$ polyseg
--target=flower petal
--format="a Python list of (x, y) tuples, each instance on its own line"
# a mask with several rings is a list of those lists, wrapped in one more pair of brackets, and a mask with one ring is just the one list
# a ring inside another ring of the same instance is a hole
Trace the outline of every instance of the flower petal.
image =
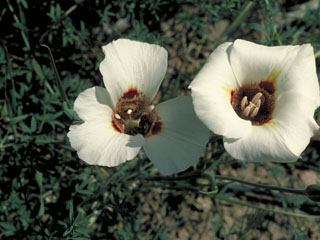
[(309, 103), (304, 107), (308, 107), (312, 108), (312, 115), (316, 108), (320, 105), (319, 86), (316, 70), (315, 58), (311, 44), (305, 44), (300, 46), (296, 57), (292, 63), (291, 66), (285, 69), (283, 76), (277, 83), (277, 95), (281, 95), (287, 91), (294, 91), (301, 95), (300, 100), (303, 101), (303, 99), (308, 99)]
[(232, 107), (231, 102), (231, 91), (239, 86), (231, 68), (228, 57), (228, 53), (233, 43), (224, 43), (217, 48), (210, 56), (208, 61), (201, 70), (190, 85), (192, 92), (193, 102), (197, 115), (210, 130), (217, 134), (232, 138), (238, 138), (244, 136), (250, 129), (252, 122), (241, 119), (236, 113)]
[(294, 91), (287, 91), (282, 94), (277, 98), (274, 112), (273, 117), (272, 123), (278, 130), (279, 128), (279, 133), (284, 141), (288, 147), (295, 155), (299, 156), (309, 143), (310, 139), (315, 133), (319, 128), (319, 127), (313, 117), (314, 111), (314, 103), (313, 99), (307, 98), (305, 96)]
[(294, 154), (287, 146), (279, 132), (280, 130), (271, 124), (265, 124), (261, 126), (252, 126), (251, 131), (245, 136), (239, 139), (233, 139), (223, 138), (224, 146), (227, 152), (233, 157), (239, 160), (245, 161), (260, 162), (291, 162), (297, 160), (299, 157), (299, 155)]
[(237, 140), (224, 138), (224, 145), (226, 150), (235, 158), (240, 160), (260, 162), (291, 162), (297, 160), (302, 152), (307, 146), (312, 136), (319, 128), (319, 127), (313, 118), (314, 107), (312, 105), (312, 100), (304, 98), (305, 97), (294, 91), (287, 91), (279, 96), (276, 100), (275, 108), (273, 114), (272, 120), (264, 125), (258, 126), (253, 126), (249, 134)]
[(94, 87), (84, 91), (79, 95), (74, 104), (74, 109), (78, 114), (81, 119), (85, 121), (82, 125), (72, 125), (68, 133), (68, 137), (72, 146), (78, 153), (79, 158), (90, 164), (95, 164), (105, 166), (115, 166), (127, 160), (133, 159), (137, 154), (144, 143), (144, 139), (141, 135), (131, 136), (117, 132), (113, 127), (111, 118), (112, 110), (110, 104), (110, 97), (106, 89), (99, 87)]
[(108, 113), (112, 113), (112, 106), (111, 102), (110, 97), (106, 89), (101, 87), (96, 86), (88, 89), (79, 94), (74, 103), (74, 111), (76, 111), (80, 118), (85, 121), (92, 121), (99, 117), (100, 116), (106, 117), (107, 116), (106, 112)]
[(167, 64), (168, 52), (163, 48), (156, 45), (124, 39), (119, 39), (103, 47), (105, 58), (100, 65), (100, 70), (103, 76), (104, 83), (111, 96), (113, 106), (115, 106), (121, 96), (131, 88), (138, 90), (151, 99), (155, 96), (164, 77), (167, 69)]
[[(230, 52), (230, 63), (236, 78), (240, 85), (242, 86), (253, 83), (268, 79), (274, 71), (279, 73), (272, 77), (282, 78), (283, 70), (291, 66), (298, 53), (300, 46), (280, 46), (270, 47), (257, 44), (243, 40), (238, 39), (234, 43), (232, 48)], [(277, 79), (271, 79), (275, 81)]]
[(198, 119), (195, 114), (193, 109), (191, 97), (185, 97), (178, 97), (160, 104), (156, 106), (156, 111), (159, 115), (164, 126), (161, 132), (157, 135), (146, 138), (146, 143), (143, 147), (145, 152), (155, 166), (162, 174), (167, 175), (179, 172), (186, 169), (197, 162), (207, 143), (209, 138), (209, 131)]

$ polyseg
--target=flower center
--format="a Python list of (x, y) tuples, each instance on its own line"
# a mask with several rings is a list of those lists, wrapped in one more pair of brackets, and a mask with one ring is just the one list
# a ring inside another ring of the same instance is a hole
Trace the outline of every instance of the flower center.
[(136, 94), (132, 95), (126, 93), (120, 98), (112, 115), (112, 125), (116, 131), (130, 135), (134, 136), (135, 135), (140, 134), (146, 137), (160, 133), (162, 127), (162, 123), (159, 116), (155, 111), (153, 105), (149, 105), (150, 101), (140, 93), (136, 92)]
[(231, 92), (231, 102), (232, 106), (239, 117), (246, 120), (250, 120), (253, 125), (261, 125), (268, 122), (272, 119), (272, 114), (274, 107), (274, 94), (275, 90), (274, 86), (270, 87), (271, 82), (267, 84), (264, 81), (259, 84), (252, 84), (243, 86)]

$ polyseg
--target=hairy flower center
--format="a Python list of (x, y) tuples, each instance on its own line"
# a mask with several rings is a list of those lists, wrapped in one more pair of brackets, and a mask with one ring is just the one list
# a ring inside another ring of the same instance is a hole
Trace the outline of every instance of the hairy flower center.
[(231, 102), (232, 106), (239, 117), (246, 120), (250, 120), (253, 125), (261, 125), (268, 122), (272, 119), (272, 114), (274, 107), (274, 95), (275, 89), (272, 82), (267, 84), (264, 82), (257, 84), (253, 84), (244, 86), (232, 91)]
[[(145, 97), (141, 94), (136, 91), (136, 94), (128, 94), (126, 93), (120, 98), (112, 115), (112, 124), (115, 130), (119, 132), (134, 136), (135, 135), (140, 134), (146, 137), (157, 134), (161, 131), (162, 127), (162, 123), (159, 116), (155, 111), (153, 105), (149, 105), (150, 101)], [(132, 92), (132, 90), (128, 90)]]

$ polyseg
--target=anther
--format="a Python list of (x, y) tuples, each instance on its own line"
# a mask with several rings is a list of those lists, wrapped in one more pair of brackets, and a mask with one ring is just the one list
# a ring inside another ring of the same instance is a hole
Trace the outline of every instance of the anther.
[(257, 103), (254, 105), (258, 108), (260, 108), (261, 104), (261, 100), (259, 99)]
[(121, 116), (117, 113), (114, 114), (114, 115), (116, 119), (120, 120), (121, 118)]
[(148, 107), (149, 111), (151, 111), (156, 107), (153, 105), (151, 105)]
[(241, 103), (241, 110), (243, 111), (245, 107), (248, 103), (247, 96), (246, 96), (242, 98)]
[(246, 118), (249, 114), (251, 109), (251, 106), (247, 106), (243, 111), (243, 114)]
[(132, 114), (133, 110), (129, 108), (127, 111), (128, 116), (129, 115)]
[(260, 92), (259, 92), (253, 97), (251, 102), (255, 104), (256, 105), (258, 101), (259, 99), (260, 101), (260, 97), (261, 98), (263, 94)]
[[(250, 116), (252, 117), (250, 118), (254, 118), (258, 113), (259, 109), (259, 107), (255, 107)], [(260, 101), (260, 100), (259, 99), (259, 101)]]

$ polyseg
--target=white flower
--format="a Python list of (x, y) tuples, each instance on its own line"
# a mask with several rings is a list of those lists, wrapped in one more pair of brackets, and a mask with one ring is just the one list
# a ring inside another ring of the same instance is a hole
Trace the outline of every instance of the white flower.
[(79, 158), (90, 164), (95, 164), (105, 166), (115, 166), (132, 159), (136, 156), (142, 146), (146, 154), (162, 174), (172, 174), (184, 170), (193, 164), (197, 162), (209, 138), (209, 131), (197, 118), (194, 111), (191, 96), (179, 97), (162, 103), (156, 106), (150, 105), (158, 90), (167, 69), (167, 51), (160, 46), (123, 39), (119, 39), (103, 47), (105, 58), (100, 65), (100, 70), (103, 76), (105, 88), (99, 87), (94, 87), (86, 90), (79, 95), (75, 101), (74, 109), (85, 123), (78, 125), (71, 125), (68, 135), (72, 147), (77, 150)]
[(206, 126), (215, 133), (223, 136), (225, 149), (236, 159), (251, 161), (288, 162), (297, 160), (310, 141), (310, 137), (319, 129), (313, 117), (314, 111), (319, 105), (319, 85), (317, 77), (313, 49), (309, 43), (301, 46), (286, 46), (268, 47), (237, 39), (234, 43), (225, 43), (219, 46), (210, 56), (207, 62), (190, 85), (192, 92), (193, 101), (196, 113)]

